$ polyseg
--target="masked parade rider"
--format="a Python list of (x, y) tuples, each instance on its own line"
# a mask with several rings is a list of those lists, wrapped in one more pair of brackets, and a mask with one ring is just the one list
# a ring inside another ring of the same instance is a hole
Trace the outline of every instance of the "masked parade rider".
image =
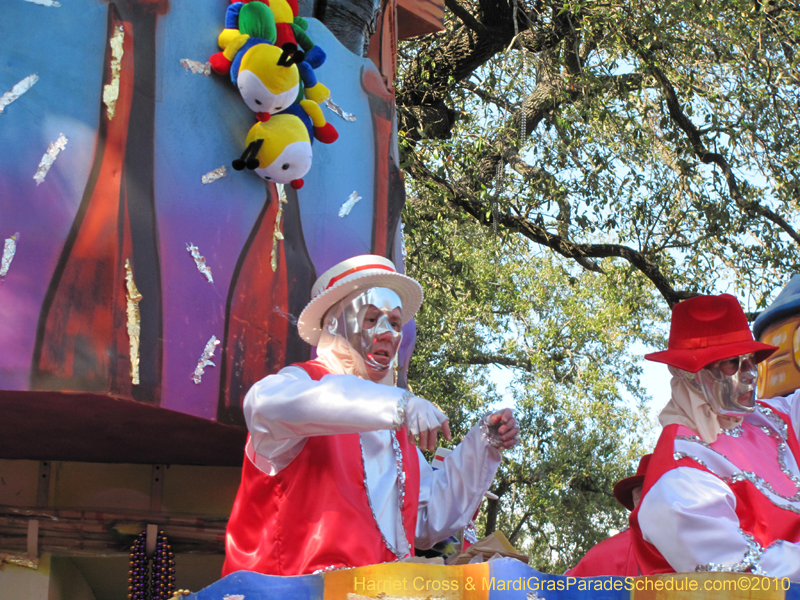
[(310, 301), (298, 319), (298, 332), (304, 340), (318, 348), (316, 360), (291, 365), (255, 384), (246, 395), (243, 408), (250, 435), (246, 445), (242, 479), (227, 529), (224, 575), (241, 569), (276, 575), (299, 575), (324, 570), (393, 561), (414, 555), (414, 548), (428, 548), (464, 527), (479, 505), (499, 466), (502, 449), (516, 445), (519, 431), (510, 408), (486, 415), (445, 460), (443, 468), (434, 472), (414, 444), (415, 436), (422, 450), (434, 450), (440, 428), (446, 440), (450, 437), (447, 417), (430, 402), (395, 386), (402, 326), (410, 321), (422, 303), (422, 288), (415, 280), (396, 272), (391, 260), (370, 255), (351, 258), (327, 270), (313, 285)]
[(800, 582), (800, 450), (798, 439), (800, 408), (797, 391), (792, 396), (755, 401), (757, 366), (778, 348), (754, 341), (741, 306), (733, 296), (726, 294), (718, 296), (700, 296), (678, 303), (673, 310), (668, 350), (645, 356), (650, 360), (670, 365), (672, 397), (659, 416), (663, 430), (647, 469), (641, 502), (630, 516), (637, 562), (643, 574), (704, 571), (750, 572)]

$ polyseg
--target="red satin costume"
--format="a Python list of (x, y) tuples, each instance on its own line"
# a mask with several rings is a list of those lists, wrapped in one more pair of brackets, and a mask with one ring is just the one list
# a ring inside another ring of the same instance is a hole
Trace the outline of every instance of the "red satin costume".
[(566, 571), (563, 575), (576, 577), (615, 576), (638, 576), (639, 572), (634, 554), (630, 528), (623, 531), (600, 542), (591, 548), (575, 567)]
[[(689, 467), (719, 477), (709, 466), (715, 454), (723, 456), (743, 472), (753, 473), (764, 478), (778, 492), (791, 501), (800, 496), (796, 481), (791, 480), (777, 466), (779, 453), (777, 449), (774, 431), (769, 435), (749, 421), (752, 417), (748, 414), (743, 421), (741, 433), (734, 436), (720, 435), (714, 443), (703, 446), (697, 442), (698, 454), (706, 448), (703, 460), (679, 453), (681, 439), (693, 438), (697, 434), (683, 426), (674, 423), (664, 428), (647, 471), (641, 503), (631, 515), (631, 529), (633, 533), (636, 558), (643, 575), (675, 572), (674, 568), (665, 558), (656, 546), (643, 539), (640, 523), (642, 506), (648, 493), (662, 476), (681, 467)], [(800, 541), (800, 513), (776, 505), (752, 482), (739, 476), (724, 480), (733, 495), (727, 505), (733, 505), (742, 535), (748, 535), (767, 550), (780, 540), (796, 543)], [(785, 426), (786, 460), (800, 461), (800, 446), (788, 415), (771, 409), (775, 431)], [(707, 505), (713, 499), (704, 491), (705, 495)], [(759, 406), (770, 408), (760, 400)]]
[[(227, 528), (224, 576), (239, 569), (275, 575), (300, 575), (334, 567), (352, 567), (397, 560), (396, 556), (387, 546), (373, 518), (367, 494), (359, 437), (356, 433), (310, 437), (299, 455), (284, 469), (272, 476), (263, 473), (245, 456), (241, 483)], [(404, 428), (397, 432), (403, 458), (403, 469), (406, 476), (402, 515), (409, 546), (413, 548), (419, 498), (419, 465), (416, 447), (410, 445)], [(316, 381), (329, 373), (320, 363), (312, 361), (296, 365), (303, 368)]]

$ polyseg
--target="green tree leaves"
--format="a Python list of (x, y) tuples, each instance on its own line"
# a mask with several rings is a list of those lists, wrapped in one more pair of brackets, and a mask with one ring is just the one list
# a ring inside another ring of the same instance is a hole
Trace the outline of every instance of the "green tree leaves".
[[(419, 196), (408, 200), (405, 216), (408, 272), (423, 284), (427, 298), (417, 318), (418, 338), (408, 377), (414, 392), (439, 404), (449, 416), (457, 440), (490, 408), (514, 405), (522, 431), (522, 445), (507, 455), (493, 488), (500, 501), (489, 503), (481, 523), (487, 533), (498, 527), (532, 555), (538, 569), (561, 572), (597, 541), (625, 523), (626, 515), (610, 494), (614, 484), (644, 451), (642, 439), (651, 426), (643, 406), (645, 395), (639, 383), (639, 367), (629, 348), (635, 340), (650, 344), (659, 336), (653, 324), (665, 316), (644, 278), (631, 268), (603, 264), (604, 275), (585, 271), (523, 239), (504, 233), (494, 236), (477, 223)], [(493, 369), (511, 370), (511, 385), (506, 389), (496, 389)]]
[[(427, 300), (418, 319), (419, 338), (409, 377), (417, 393), (443, 404), (462, 435), (481, 412), (503, 400), (516, 402), (524, 429), (524, 445), (507, 458), (495, 488), (501, 499), (487, 508), (484, 525), (501, 528), (529, 551), (539, 569), (559, 571), (626, 517), (610, 495), (615, 480), (632, 472), (648, 427), (640, 407), (644, 396), (632, 344), (655, 341), (654, 325), (668, 322), (667, 307), (696, 293), (737, 293), (749, 310), (759, 310), (800, 267), (800, 52), (800, 6), (796, 0), (676, 0), (670, 3), (584, 0), (447, 0), (446, 31), (407, 42), (400, 50), (397, 99), (408, 200), (405, 211), (409, 271), (425, 285)], [(509, 389), (494, 389), (497, 369), (512, 373)]]
[[(439, 188), (442, 199), (488, 226), (507, 228), (586, 266), (588, 259), (615, 256), (643, 272), (670, 305), (693, 294), (715, 289), (707, 274), (713, 268), (722, 280), (740, 284), (731, 292), (750, 295), (755, 308), (762, 308), (773, 289), (800, 267), (798, 256), (798, 152), (795, 141), (800, 133), (798, 46), (800, 39), (800, 7), (797, 3), (681, 0), (669, 4), (583, 1), (558, 3), (493, 0), (447, 0), (451, 11), (445, 32), (414, 41), (402, 49), (397, 99), (402, 131), (415, 131), (404, 148), (408, 176)], [(497, 197), (491, 210), (502, 212), (489, 218), (487, 190)], [(544, 230), (559, 235), (557, 243), (548, 241)], [(503, 185), (495, 185), (499, 168)]]

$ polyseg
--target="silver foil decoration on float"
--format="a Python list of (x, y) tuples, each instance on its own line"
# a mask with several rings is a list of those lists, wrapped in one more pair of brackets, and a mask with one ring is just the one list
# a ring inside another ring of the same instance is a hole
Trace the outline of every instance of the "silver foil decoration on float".
[(205, 347), (203, 353), (198, 361), (197, 366), (193, 374), (192, 378), (195, 384), (200, 384), (202, 381), (202, 377), (204, 373), (205, 367), (212, 366), (217, 366), (211, 360), (215, 354), (216, 346), (220, 344), (220, 340), (217, 340), (216, 336), (212, 335)]
[(51, 143), (42, 158), (37, 169), (37, 171), (33, 178), (36, 182), (37, 187), (43, 182), (47, 174), (54, 163), (59, 153), (64, 150), (68, 142), (66, 137), (62, 132), (57, 140)]
[(206, 185), (212, 183), (217, 180), (226, 176), (227, 174), (227, 169), (224, 165), (217, 169), (211, 171), (205, 174), (201, 178), (202, 185)]
[(347, 216), (355, 205), (355, 204), (359, 202), (362, 198), (357, 191), (353, 191), (353, 192), (344, 203), (340, 208), (338, 215), (341, 218)]
[(38, 74), (32, 74), (14, 85), (11, 90), (7, 92), (0, 97), (0, 114), (2, 114), (7, 106), (18, 99), (23, 94), (29, 90), (39, 79)]
[(180, 60), (180, 65), (189, 72), (195, 74), (201, 74), (205, 76), (210, 76), (212, 71), (210, 62), (201, 63), (201, 62), (185, 58)]
[(350, 122), (356, 121), (357, 116), (344, 110), (340, 107), (329, 97), (324, 103), (326, 107), (344, 120)]
[(16, 253), (17, 244), (20, 234), (18, 232), (5, 240), (2, 255), (2, 259), (0, 259), (0, 278), (5, 277), (9, 270), (12, 261)]
[(198, 247), (191, 243), (187, 244), (186, 248), (194, 260), (198, 270), (201, 273), (205, 276), (208, 282), (213, 283), (213, 276), (210, 268), (206, 265), (206, 260), (200, 253)]

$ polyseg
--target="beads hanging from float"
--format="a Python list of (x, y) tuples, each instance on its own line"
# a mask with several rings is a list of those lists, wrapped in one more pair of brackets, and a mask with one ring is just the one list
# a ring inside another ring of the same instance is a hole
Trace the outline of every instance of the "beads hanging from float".
[(175, 584), (174, 554), (163, 531), (159, 531), (156, 538), (156, 545), (152, 560), (148, 559), (146, 549), (146, 531), (143, 531), (136, 539), (131, 547), (128, 595), (128, 600), (168, 600), (173, 597), (173, 592)]

